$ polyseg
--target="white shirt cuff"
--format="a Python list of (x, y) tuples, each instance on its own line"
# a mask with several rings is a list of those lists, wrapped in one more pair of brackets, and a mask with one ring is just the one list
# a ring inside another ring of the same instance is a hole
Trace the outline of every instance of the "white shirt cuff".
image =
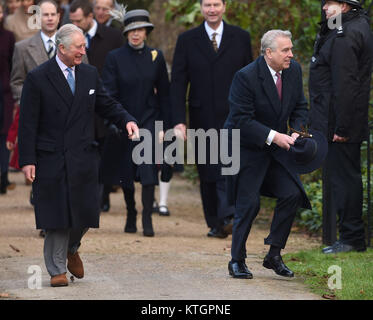
[(269, 145), (271, 145), (274, 137), (277, 132), (277, 131), (271, 129), (269, 134), (266, 140), (266, 144)]

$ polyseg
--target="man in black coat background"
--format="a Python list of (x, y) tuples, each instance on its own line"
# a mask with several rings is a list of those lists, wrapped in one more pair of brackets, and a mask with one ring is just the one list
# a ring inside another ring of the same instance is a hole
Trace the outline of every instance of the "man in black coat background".
[[(200, 0), (201, 10), (205, 20), (201, 25), (182, 34), (178, 38), (174, 54), (171, 78), (170, 96), (173, 113), (173, 125), (183, 133), (186, 140), (186, 94), (189, 86), (188, 104), (189, 110), (189, 128), (194, 129), (214, 129), (218, 130), (222, 128), (229, 111), (228, 100), (229, 90), (234, 73), (252, 61), (251, 41), (249, 33), (235, 26), (229, 25), (222, 20), (226, 7), (226, 0)], [(197, 164), (200, 181), (200, 188), (203, 208), (206, 221), (210, 230), (207, 236), (225, 238), (231, 231), (232, 224), (230, 220), (234, 212), (234, 207), (227, 204), (226, 195), (225, 179), (221, 174), (221, 164)], [(208, 147), (205, 155), (209, 154)]]
[[(89, 63), (97, 68), (100, 76), (102, 75), (106, 57), (109, 52), (122, 46), (125, 42), (125, 38), (123, 35), (121, 30), (109, 27), (99, 23), (94, 18), (93, 4), (88, 0), (74, 0), (70, 6), (70, 19), (72, 23), (82, 29), (86, 38), (86, 50)], [(103, 119), (96, 114), (95, 119), (95, 132), (96, 140), (99, 144), (101, 156), (102, 154), (106, 138), (110, 132), (105, 125)], [(104, 185), (102, 188), (102, 199), (101, 208), (104, 212), (109, 211), (110, 207), (109, 194), (112, 188), (112, 185)]]
[[(367, 139), (369, 133), (368, 122), (368, 112), (373, 53), (373, 38), (368, 17), (357, 0), (340, 0), (336, 1), (327, 1), (323, 7), (327, 18), (321, 25), (321, 29), (316, 40), (315, 49), (310, 66), (309, 90), (310, 96), (310, 126), (320, 130), (329, 138), (328, 155), (323, 168), (323, 225), (324, 231), (329, 230), (323, 234), (324, 242), (333, 245), (323, 249), (323, 253), (335, 253), (354, 250), (361, 251), (366, 251), (364, 224), (362, 218), (363, 191), (360, 162), (360, 151), (361, 143)], [(336, 241), (336, 233), (337, 217), (339, 217), (339, 241)], [(328, 238), (327, 233), (333, 236)]]
[(46, 229), (44, 244), (44, 257), (46, 266), (51, 278), (51, 286), (68, 286), (66, 275), (66, 259), (68, 260), (67, 269), (78, 278), (82, 278), (84, 274), (83, 264), (77, 251), (83, 236), (89, 228), (98, 228), (100, 213), (98, 195), (99, 191), (98, 182), (99, 156), (94, 135), (94, 118), (95, 112), (113, 122), (125, 133), (138, 135), (138, 128), (133, 117), (117, 102), (109, 96), (103, 86), (95, 67), (81, 63), (85, 50), (85, 40), (81, 29), (71, 24), (65, 24), (56, 34), (57, 55), (28, 73), (22, 90), (19, 129), (19, 163), (27, 179), (33, 183), (34, 206), (37, 229)]

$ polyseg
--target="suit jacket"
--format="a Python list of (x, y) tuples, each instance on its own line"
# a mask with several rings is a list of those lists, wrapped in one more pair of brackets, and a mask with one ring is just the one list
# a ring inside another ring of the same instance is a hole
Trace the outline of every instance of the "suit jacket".
[(33, 70), (27, 75), (22, 92), (19, 127), (19, 162), (21, 167), (32, 164), (36, 165), (36, 179), (33, 184), (33, 190), (37, 228), (50, 229), (98, 227), (100, 209), (98, 187), (99, 156), (96, 143), (94, 141), (94, 116), (95, 112), (113, 122), (126, 133), (126, 123), (135, 120), (123, 107), (109, 96), (103, 86), (95, 67), (84, 64), (76, 65), (75, 76), (76, 81), (75, 96), (71, 91), (66, 79), (58, 65), (54, 57)]
[[(122, 34), (119, 30), (99, 24), (98, 24), (97, 30), (95, 36), (91, 39), (89, 48), (86, 50), (89, 63), (97, 68), (100, 76), (102, 73), (105, 62), (106, 57), (109, 52), (122, 46), (125, 40), (124, 36)], [(95, 135), (97, 140), (101, 140), (107, 135), (107, 131), (103, 120), (96, 114), (95, 121)]]
[[(177, 42), (174, 54), (171, 81), (171, 104), (173, 112), (173, 125), (180, 123), (186, 123), (186, 96), (188, 85), (190, 85), (188, 97), (189, 113), (189, 127), (193, 129), (201, 128), (205, 130), (212, 128), (221, 129), (229, 112), (228, 97), (230, 85), (235, 73), (252, 61), (251, 41), (249, 33), (235, 26), (224, 23), (222, 39), (217, 53), (214, 50), (203, 23), (199, 26), (180, 35)], [(198, 167), (201, 179), (214, 181), (220, 178), (220, 165), (205, 165)]]
[[(16, 43), (14, 52), (13, 57), (13, 67), (11, 73), (11, 78), (10, 83), (14, 99), (19, 103), (21, 96), (23, 84), (25, 80), (28, 73), (36, 67), (47, 61), (49, 59), (41, 36), (41, 32), (39, 32), (32, 37)], [(87, 58), (83, 56), (83, 62), (86, 63), (87, 62)]]
[(102, 74), (102, 72), (107, 54), (112, 50), (116, 49), (120, 47), (125, 43), (125, 39), (121, 32), (117, 29), (104, 26), (105, 25), (98, 24), (97, 30), (95, 36), (91, 39), (89, 48), (87, 50), (87, 55), (89, 63), (97, 68), (100, 75)]
[[(272, 196), (267, 189), (252, 182), (251, 177), (263, 173), (262, 179), (254, 179), (258, 181), (262, 181), (272, 160), (279, 162), (287, 170), (304, 194), (304, 207), (311, 207), (298, 175), (290, 170), (286, 165), (287, 160), (280, 148), (273, 143), (269, 146), (265, 143), (271, 129), (275, 130), (281, 133), (287, 133), (287, 125), (300, 131), (302, 125), (306, 125), (308, 112), (307, 107), (307, 102), (304, 96), (303, 90), (302, 73), (300, 65), (294, 61), (291, 62), (290, 67), (282, 71), (282, 102), (279, 98), (273, 79), (263, 55), (249, 65), (237, 72), (233, 80), (229, 97), (230, 111), (224, 127), (228, 129), (240, 129), (240, 172), (233, 176), (228, 176), (229, 201), (234, 205), (239, 181), (246, 183), (250, 181), (252, 192), (256, 193), (260, 190), (263, 195)], [(239, 174), (243, 168), (250, 168), (245, 176)]]

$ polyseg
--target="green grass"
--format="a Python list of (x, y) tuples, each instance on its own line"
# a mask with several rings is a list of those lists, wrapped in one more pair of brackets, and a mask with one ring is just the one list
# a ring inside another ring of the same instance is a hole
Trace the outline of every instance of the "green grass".
[[(286, 254), (283, 258), (288, 267), (293, 270), (298, 278), (301, 277), (307, 286), (315, 293), (321, 296), (326, 295), (330, 298), (341, 300), (373, 300), (373, 249), (369, 249), (365, 252), (360, 253), (356, 252), (343, 253), (328, 255), (321, 253), (321, 249), (313, 249), (315, 250), (303, 251), (292, 254)], [(339, 266), (341, 269), (341, 289), (329, 289), (328, 284), (329, 278), (335, 276), (335, 272), (328, 274), (328, 269), (332, 266)]]

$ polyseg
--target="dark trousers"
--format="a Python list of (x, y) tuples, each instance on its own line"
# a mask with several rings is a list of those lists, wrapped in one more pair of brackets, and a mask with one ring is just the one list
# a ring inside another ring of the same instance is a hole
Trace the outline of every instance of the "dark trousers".
[(329, 222), (331, 230), (339, 217), (339, 239), (344, 243), (355, 246), (365, 246), (365, 235), (364, 224), (362, 218), (363, 192), (360, 161), (360, 143), (329, 143), (328, 155), (323, 168), (323, 188), (324, 192), (323, 197), (323, 218), (324, 222)]
[[(303, 195), (299, 187), (286, 170), (279, 164), (275, 161), (272, 161), (265, 175), (260, 175), (259, 171), (257, 175), (252, 175), (252, 168), (242, 169), (238, 179), (237, 194), (233, 228), (231, 253), (233, 260), (240, 261), (246, 259), (246, 242), (251, 229), (252, 224), (260, 209), (260, 189), (263, 188), (275, 198), (277, 198), (277, 203), (274, 212), (269, 235), (264, 241), (265, 244), (276, 246), (280, 248), (284, 248), (286, 244), (296, 212), (304, 200)], [(257, 190), (252, 190), (255, 185)]]
[(1, 174), (8, 172), (9, 160), (10, 153), (6, 146), (6, 138), (7, 136), (3, 134), (0, 134), (0, 162)]
[(233, 216), (234, 212), (234, 206), (229, 205), (227, 199), (226, 188), (226, 184), (224, 179), (213, 182), (208, 182), (200, 181), (200, 190), (203, 208), (205, 219), (207, 224), (209, 228), (219, 228), (223, 220), (229, 216)]

